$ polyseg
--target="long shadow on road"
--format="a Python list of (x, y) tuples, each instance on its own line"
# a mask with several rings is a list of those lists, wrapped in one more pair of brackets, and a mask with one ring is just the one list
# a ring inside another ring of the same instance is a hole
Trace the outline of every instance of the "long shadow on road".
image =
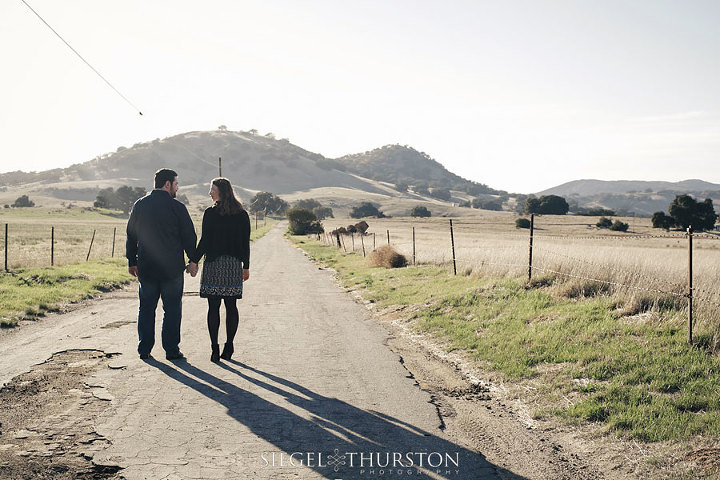
[[(274, 473), (269, 469), (280, 468), (288, 475), (292, 464), (302, 464), (328, 479), (369, 479), (399, 476), (445, 479), (496, 479), (501, 473), (503, 478), (522, 478), (487, 461), (484, 456), (403, 421), (377, 412), (361, 409), (338, 399), (326, 397), (288, 380), (238, 362), (219, 364), (226, 370), (251, 383), (283, 398), (288, 408), (269, 401), (194, 366), (187, 361), (171, 365), (151, 360), (148, 364), (157, 368), (170, 377), (226, 407), (229, 416), (249, 428), (255, 435), (277, 447), (278, 451), (258, 455), (256, 468), (268, 468), (268, 478)], [(290, 409), (305, 411), (306, 419)]]

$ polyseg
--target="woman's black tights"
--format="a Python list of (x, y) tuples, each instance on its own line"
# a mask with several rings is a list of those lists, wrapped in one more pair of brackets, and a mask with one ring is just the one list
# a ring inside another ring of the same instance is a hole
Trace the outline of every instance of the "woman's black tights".
[[(221, 298), (208, 298), (208, 311), (207, 318), (208, 328), (212, 345), (218, 344), (218, 337), (220, 321), (220, 314)], [(239, 316), (235, 298), (224, 298), (226, 314), (227, 342), (232, 344), (238, 328)]]

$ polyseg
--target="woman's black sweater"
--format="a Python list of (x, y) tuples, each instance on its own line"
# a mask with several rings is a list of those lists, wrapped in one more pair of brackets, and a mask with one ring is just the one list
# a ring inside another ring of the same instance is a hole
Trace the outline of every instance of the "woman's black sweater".
[(203, 216), (201, 238), (197, 248), (195, 257), (189, 260), (197, 263), (204, 254), (209, 262), (222, 255), (230, 255), (242, 261), (244, 270), (249, 268), (250, 248), (250, 220), (246, 210), (241, 210), (238, 214), (221, 216), (217, 205), (206, 209)]

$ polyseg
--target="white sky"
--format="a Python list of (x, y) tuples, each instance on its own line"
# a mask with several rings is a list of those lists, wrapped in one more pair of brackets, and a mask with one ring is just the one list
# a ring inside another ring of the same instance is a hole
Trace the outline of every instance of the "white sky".
[(407, 144), (432, 156), (456, 174), (507, 191), (529, 193), (580, 178), (660, 180), (676, 181), (695, 177), (720, 184), (720, 2), (713, 0), (462, 0), (436, 1), (414, 0), (241, 0), (171, 1), (27, 0), (63, 37), (145, 114), (141, 117), (76, 57), (20, 0), (0, 2), (0, 44), (2, 48), (0, 83), (0, 171), (41, 170), (83, 162), (122, 146), (194, 130), (211, 130), (224, 123), (231, 130), (271, 131), (306, 149), (332, 157), (369, 150), (390, 143)]

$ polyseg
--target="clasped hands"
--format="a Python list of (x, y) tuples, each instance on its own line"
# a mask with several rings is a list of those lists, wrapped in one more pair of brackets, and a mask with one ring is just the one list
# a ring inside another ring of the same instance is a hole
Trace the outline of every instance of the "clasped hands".
[(186, 273), (188, 273), (193, 277), (197, 276), (198, 270), (199, 268), (197, 263), (193, 262), (189, 262), (186, 267)]

